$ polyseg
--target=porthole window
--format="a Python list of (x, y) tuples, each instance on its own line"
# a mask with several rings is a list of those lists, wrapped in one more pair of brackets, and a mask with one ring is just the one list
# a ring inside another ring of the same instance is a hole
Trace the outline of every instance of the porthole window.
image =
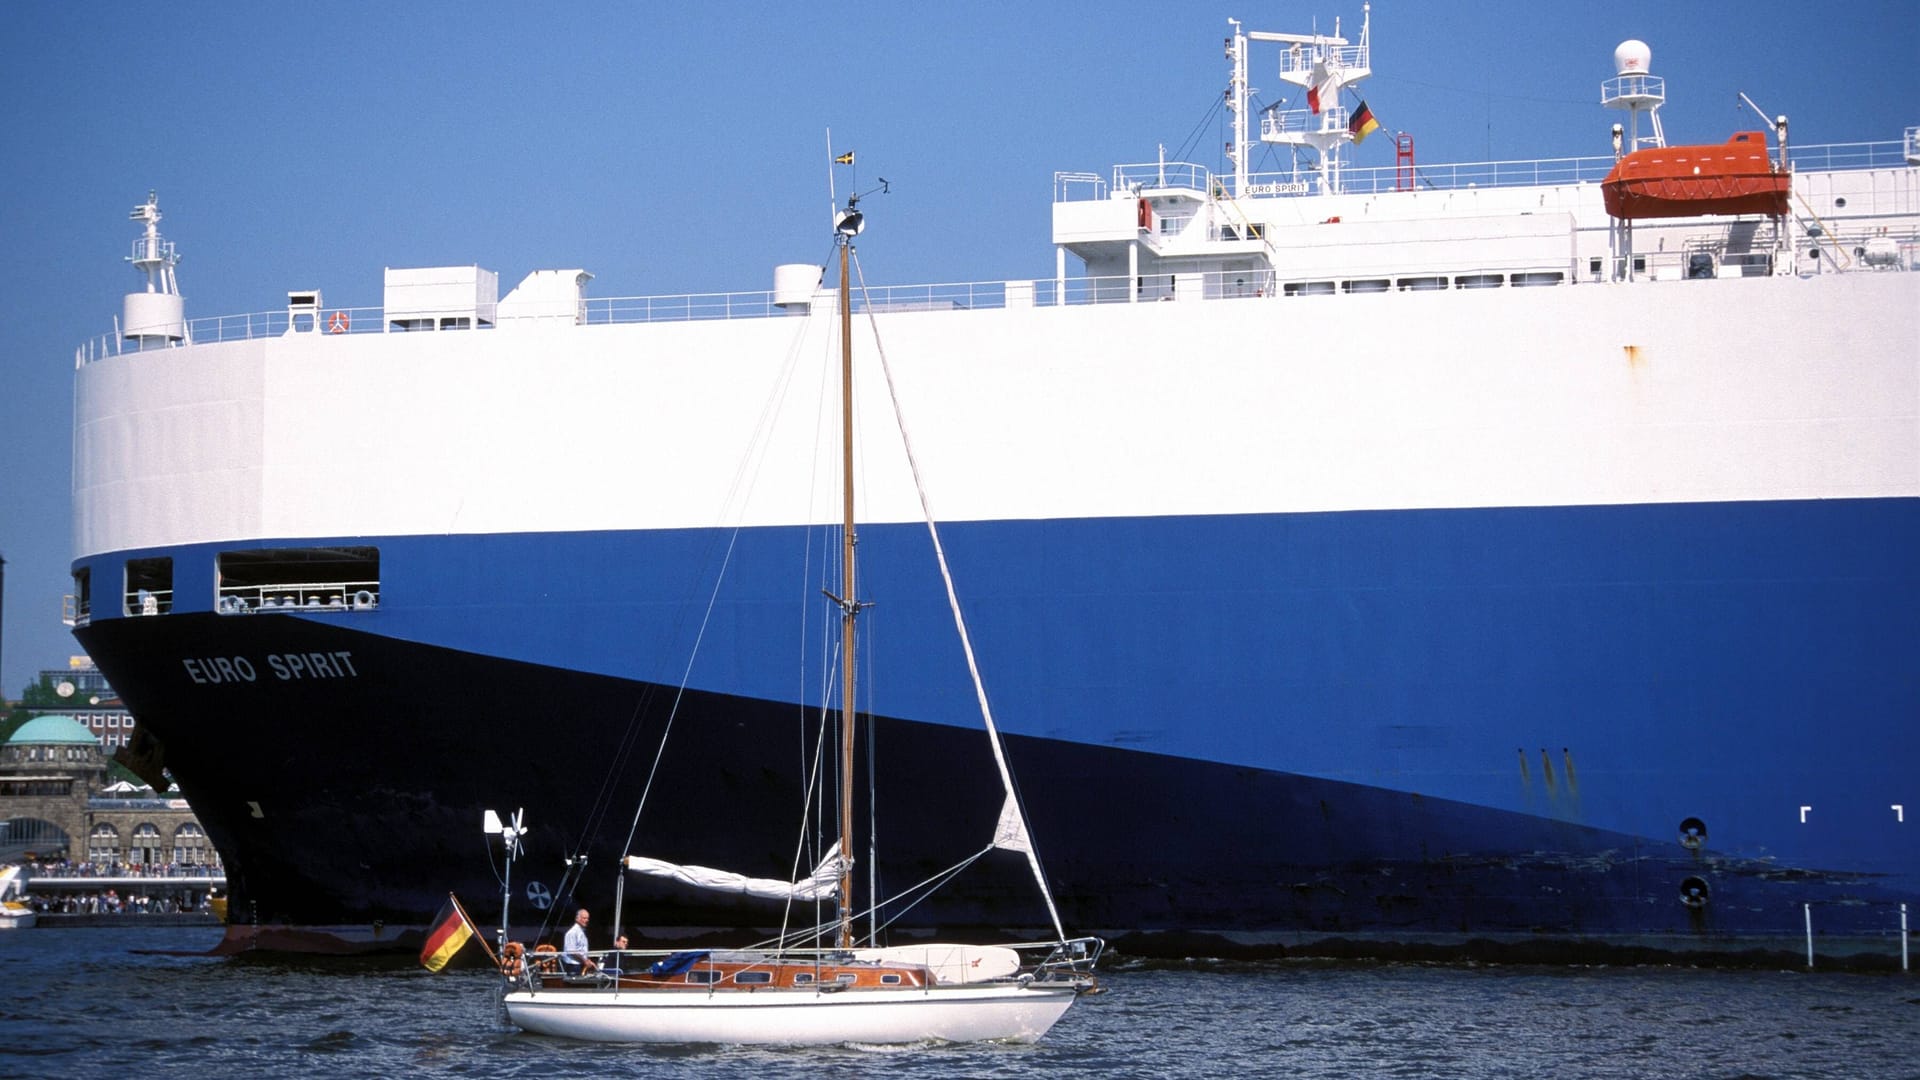
[(1679, 827), (1679, 840), (1682, 845), (1691, 849), (1697, 849), (1703, 846), (1707, 837), (1707, 831), (1704, 823), (1701, 819), (1694, 817), (1689, 817), (1682, 822)]
[(1683, 880), (1680, 887), (1680, 899), (1684, 906), (1693, 909), (1700, 909), (1706, 906), (1710, 897), (1710, 889), (1705, 880), (1696, 876), (1690, 876)]

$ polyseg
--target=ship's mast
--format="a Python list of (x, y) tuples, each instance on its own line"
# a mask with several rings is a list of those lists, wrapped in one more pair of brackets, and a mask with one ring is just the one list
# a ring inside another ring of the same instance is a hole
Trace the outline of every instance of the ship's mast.
[[(1623, 110), (1629, 112), (1629, 124), (1624, 147), (1624, 154), (1647, 147), (1665, 147), (1664, 134), (1658, 112), (1665, 101), (1664, 78), (1650, 74), (1651, 49), (1643, 42), (1632, 38), (1617, 47), (1614, 54), (1616, 76), (1602, 83), (1602, 105), (1608, 108)], [(1652, 134), (1643, 137), (1640, 131), (1642, 115), (1647, 118)]]
[(1232, 117), (1232, 140), (1226, 150), (1234, 168), (1233, 194), (1236, 198), (1244, 195), (1248, 181), (1248, 156), (1249, 146), (1246, 112), (1250, 93), (1247, 72), (1248, 37), (1241, 30), (1242, 25), (1238, 20), (1228, 19), (1232, 32), (1225, 42), (1226, 57), (1230, 64), (1229, 86), (1226, 92), (1226, 106)]
[(839, 301), (841, 356), (842, 461), (843, 499), (843, 570), (840, 597), (842, 640), (842, 693), (840, 759), (839, 831), (842, 866), (839, 896), (838, 948), (853, 946), (852, 861), (854, 745), (856, 704), (855, 687), (856, 657), (855, 622), (861, 606), (855, 598), (855, 519), (853, 449), (854, 436), (849, 262), (853, 238), (863, 228), (863, 216), (855, 207), (859, 197), (852, 196), (845, 211), (837, 215), (836, 230), (840, 252)]
[(1247, 83), (1247, 53), (1250, 40), (1282, 45), (1278, 74), (1281, 80), (1306, 91), (1309, 108), (1283, 111), (1268, 110), (1261, 118), (1259, 142), (1312, 147), (1318, 155), (1319, 191), (1323, 194), (1337, 194), (1342, 188), (1343, 150), (1354, 139), (1348, 128), (1349, 115), (1340, 98), (1341, 89), (1370, 77), (1370, 4), (1363, 6), (1363, 22), (1357, 46), (1341, 35), (1338, 20), (1333, 34), (1290, 34), (1241, 30), (1239, 22), (1229, 19), (1233, 32), (1227, 40), (1227, 54), (1232, 70), (1227, 96), (1229, 109), (1233, 112), (1233, 141), (1228, 153), (1234, 164), (1235, 196), (1244, 195), (1248, 179), (1249, 138), (1246, 117), (1251, 89)]
[(157, 225), (161, 219), (156, 192), (150, 190), (147, 201), (132, 208), (128, 219), (144, 225), (144, 233), (132, 243), (132, 252), (126, 259), (147, 278), (144, 291), (126, 294), (123, 303), (122, 337), (143, 347), (161, 346), (185, 340), (184, 299), (179, 295), (174, 269), (179, 259), (172, 243), (162, 239)]

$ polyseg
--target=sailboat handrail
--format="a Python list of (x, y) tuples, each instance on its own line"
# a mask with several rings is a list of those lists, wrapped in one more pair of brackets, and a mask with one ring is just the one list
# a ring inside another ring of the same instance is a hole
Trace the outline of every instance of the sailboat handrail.
[[(866, 313), (874, 334), (875, 346), (887, 387), (891, 406), (945, 588), (950, 607), (995, 760), (1008, 800), (1019, 817), (1028, 862), (1060, 940), (1066, 940), (1063, 924), (1040, 864), (1038, 853), (1017, 794), (1003, 744), (993, 716), (952, 575), (939, 534), (936, 520), (905, 421), (893, 374), (880, 338), (873, 306), (868, 303)], [(860, 286), (864, 298), (866, 287), (863, 269), (860, 274)], [(843, 305), (848, 302), (843, 282)]]

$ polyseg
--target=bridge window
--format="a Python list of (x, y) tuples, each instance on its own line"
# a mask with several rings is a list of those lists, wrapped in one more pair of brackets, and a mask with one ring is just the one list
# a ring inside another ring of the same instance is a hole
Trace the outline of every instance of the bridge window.
[(156, 825), (149, 823), (142, 823), (134, 828), (127, 856), (128, 863), (134, 865), (144, 865), (159, 862), (158, 856), (160, 852), (160, 833)]
[(12, 853), (8, 857), (16, 860), (23, 856), (54, 859), (67, 857), (70, 843), (68, 834), (57, 825), (44, 819), (31, 817), (13, 817), (0, 822), (0, 847)]
[(129, 559), (126, 566), (125, 614), (132, 616), (167, 614), (171, 611), (173, 595), (173, 560), (169, 557)]
[(66, 797), (71, 795), (73, 781), (68, 779), (0, 779), (0, 796), (17, 797), (47, 796)]
[(111, 824), (101, 823), (94, 826), (89, 837), (88, 860), (97, 864), (113, 864), (118, 862), (120, 857), (119, 831)]
[(189, 822), (181, 825), (175, 830), (173, 846), (173, 861), (178, 864), (192, 866), (205, 865), (208, 861), (208, 840), (203, 830), (197, 823)]

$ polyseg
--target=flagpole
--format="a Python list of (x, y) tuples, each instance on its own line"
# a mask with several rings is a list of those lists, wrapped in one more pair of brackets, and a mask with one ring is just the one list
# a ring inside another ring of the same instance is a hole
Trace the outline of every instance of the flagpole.
[(473, 937), (487, 954), (492, 965), (496, 969), (500, 967), (500, 960), (492, 948), (488, 946), (483, 934), (479, 932), (477, 926), (466, 912), (454, 894), (450, 893), (449, 898), (462, 919), (473, 931)]

